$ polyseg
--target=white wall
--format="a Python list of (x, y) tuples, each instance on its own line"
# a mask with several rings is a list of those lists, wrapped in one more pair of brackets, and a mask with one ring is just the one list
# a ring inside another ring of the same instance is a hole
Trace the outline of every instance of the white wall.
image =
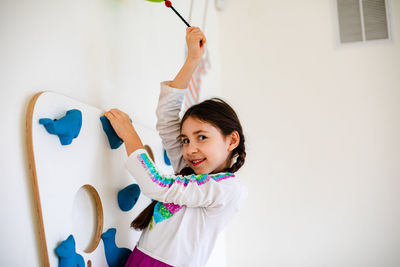
[[(202, 98), (213, 96), (222, 93), (237, 110), (245, 130), (248, 154), (246, 165), (240, 174), (249, 191), (249, 197), (239, 214), (227, 228), (227, 252), (228, 266), (399, 266), (400, 230), (400, 210), (398, 206), (400, 195), (400, 107), (400, 44), (400, 4), (398, 0), (391, 0), (394, 41), (366, 46), (336, 47), (333, 1), (257, 1), (228, 0), (226, 9), (219, 16), (210, 0), (206, 32), (209, 43), (212, 67), (204, 82)], [(184, 58), (184, 25), (170, 10), (142, 0), (58, 1), (2, 0), (0, 6), (0, 96), (2, 131), (0, 162), (1, 242), (1, 266), (40, 266), (39, 252), (25, 144), (25, 113), (28, 102), (34, 93), (44, 90), (57, 91), (103, 109), (118, 107), (126, 111), (139, 122), (154, 128), (159, 81), (173, 78)], [(188, 13), (190, 1), (174, 0), (174, 5), (184, 15)], [(193, 25), (202, 25), (202, 2), (198, 0)], [(223, 263), (224, 259), (220, 257), (214, 261)]]
[(340, 48), (336, 46), (335, 32), (334, 1), (327, 0), (289, 1), (247, 1), (229, 0), (220, 20), (221, 44), (221, 62), (223, 94), (237, 109), (247, 136), (248, 160), (240, 175), (251, 193), (240, 214), (227, 229), (228, 266), (386, 266), (400, 266), (400, 71), (400, 1), (391, 0), (392, 14), (393, 41), (368, 45), (358, 45)]
[[(28, 0), (15, 1), (9, 0), (1, 0), (0, 5), (0, 96), (2, 133), (0, 159), (1, 180), (0, 189), (1, 217), (0, 266), (40, 266), (40, 253), (28, 166), (25, 139), (25, 120), (27, 104), (35, 92), (47, 90), (58, 92), (105, 110), (113, 107), (117, 107), (129, 113), (134, 120), (155, 129), (155, 109), (158, 99), (159, 81), (173, 79), (184, 59), (185, 45), (185, 26), (174, 13), (162, 4), (152, 3), (142, 0), (61, 0), (57, 1), (43, 0), (32, 1)], [(207, 21), (205, 30), (209, 43), (210, 58), (212, 66), (204, 81), (203, 95), (220, 95), (219, 45), (217, 12), (211, 2), (208, 7)], [(197, 1), (193, 13), (192, 25), (202, 25), (204, 2)], [(224, 243), (219, 244), (219, 254), (213, 256), (214, 266), (225, 266)], [(189, 11), (189, 1), (175, 0), (174, 5), (186, 18)]]

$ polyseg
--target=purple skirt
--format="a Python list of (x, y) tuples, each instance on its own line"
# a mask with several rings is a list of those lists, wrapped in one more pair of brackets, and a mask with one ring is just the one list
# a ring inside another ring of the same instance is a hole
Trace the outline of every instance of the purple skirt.
[(134, 250), (133, 250), (124, 266), (127, 267), (172, 267), (172, 266), (162, 262), (149, 256), (141, 251), (135, 246)]

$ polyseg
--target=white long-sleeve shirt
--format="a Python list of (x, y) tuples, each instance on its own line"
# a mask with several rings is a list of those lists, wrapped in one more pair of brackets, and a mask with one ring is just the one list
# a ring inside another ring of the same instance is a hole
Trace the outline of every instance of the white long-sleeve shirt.
[[(192, 267), (205, 266), (215, 244), (218, 235), (238, 210), (247, 195), (247, 190), (240, 182), (236, 174), (230, 173), (207, 174), (199, 175), (163, 175), (144, 149), (138, 149), (129, 156), (126, 165), (129, 172), (136, 180), (143, 194), (158, 201), (154, 209), (152, 222), (148, 228), (144, 230), (137, 244), (137, 248), (148, 255), (172, 266), (188, 266)], [(169, 82), (162, 82), (157, 112), (157, 129), (175, 172), (179, 172), (186, 164), (182, 155), (182, 146), (177, 138), (180, 133), (180, 121), (179, 114), (186, 90), (178, 89), (168, 86)]]

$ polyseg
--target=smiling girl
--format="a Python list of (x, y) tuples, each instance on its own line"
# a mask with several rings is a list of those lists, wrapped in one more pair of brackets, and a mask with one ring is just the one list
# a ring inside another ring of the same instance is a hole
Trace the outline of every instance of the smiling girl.
[(157, 112), (157, 128), (172, 165), (177, 175), (162, 175), (147, 153), (127, 114), (117, 109), (112, 109), (105, 113), (117, 134), (124, 141), (128, 157), (126, 164), (127, 169), (136, 180), (144, 194), (154, 201), (130, 224), (133, 228), (144, 231), (125, 265), (129, 267), (138, 266), (205, 266), (215, 244), (218, 235), (237, 212), (247, 195), (247, 190), (240, 182), (235, 173), (244, 163), (246, 155), (243, 132), (240, 122), (234, 110), (223, 100), (216, 98), (210, 99), (189, 107), (181, 120), (179, 114), (189, 81), (199, 63), (204, 52), (205, 36), (198, 27), (189, 27), (186, 32), (186, 40), (188, 48), (188, 56), (183, 66), (173, 81), (162, 82)]

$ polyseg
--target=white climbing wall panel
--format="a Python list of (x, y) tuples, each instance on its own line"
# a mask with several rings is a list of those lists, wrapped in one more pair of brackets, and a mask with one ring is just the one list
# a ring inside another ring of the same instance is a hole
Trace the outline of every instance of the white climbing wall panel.
[[(117, 247), (125, 247), (132, 250), (141, 233), (130, 228), (130, 224), (134, 217), (151, 201), (142, 194), (135, 206), (129, 212), (124, 212), (118, 207), (117, 196), (118, 192), (125, 187), (135, 182), (134, 178), (123, 168), (127, 157), (124, 145), (115, 150), (111, 149), (99, 119), (105, 111), (85, 104), (63, 95), (51, 92), (43, 92), (36, 95), (31, 102), (31, 116), (28, 110), (27, 125), (28, 151), (30, 134), (34, 158), (30, 157), (30, 167), (34, 190), (36, 185), (38, 198), (35, 205), (38, 216), (38, 230), (40, 234), (42, 245), (42, 257), (48, 256), (49, 266), (57, 266), (59, 261), (54, 249), (72, 233), (75, 237), (77, 253), (83, 256), (86, 266), (89, 259), (93, 266), (107, 266), (102, 239), (92, 253), (83, 252), (89, 247), (94, 238), (96, 230), (96, 213), (94, 202), (89, 203), (91, 198), (84, 196), (82, 187), (87, 184), (91, 185), (97, 190), (102, 203), (104, 224), (101, 233), (110, 228), (117, 228), (116, 241)], [(40, 118), (61, 118), (69, 109), (79, 109), (82, 113), (82, 127), (78, 136), (70, 145), (62, 146), (57, 136), (49, 134), (38, 122)], [(172, 172), (171, 167), (166, 166), (163, 160), (163, 149), (158, 135), (154, 129), (149, 129), (135, 123), (135, 127), (142, 139), (143, 143), (149, 145), (154, 153), (155, 161), (160, 168), (166, 172)], [(43, 223), (40, 222), (40, 210)]]

